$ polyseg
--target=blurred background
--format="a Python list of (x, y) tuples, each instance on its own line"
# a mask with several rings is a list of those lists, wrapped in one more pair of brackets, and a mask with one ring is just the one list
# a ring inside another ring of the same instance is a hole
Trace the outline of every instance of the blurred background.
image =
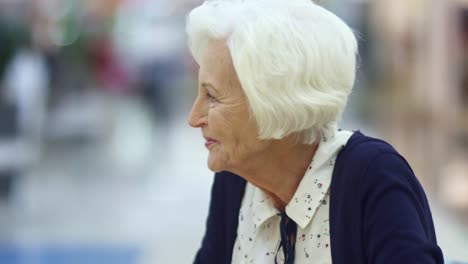
[[(190, 263), (200, 243), (204, 229), (213, 174), (206, 167), (206, 153), (200, 131), (187, 126), (186, 118), (197, 91), (197, 67), (186, 48), (185, 15), (201, 2), (196, 0), (0, 0), (0, 263), (16, 264), (107, 263), (129, 264), (164, 263)], [(468, 0), (323, 0), (319, 2), (346, 20), (357, 33), (360, 44), (359, 68), (355, 89), (343, 118), (342, 127), (382, 138), (393, 144), (409, 161), (426, 190), (432, 208), (438, 239), (447, 259), (468, 262)]]

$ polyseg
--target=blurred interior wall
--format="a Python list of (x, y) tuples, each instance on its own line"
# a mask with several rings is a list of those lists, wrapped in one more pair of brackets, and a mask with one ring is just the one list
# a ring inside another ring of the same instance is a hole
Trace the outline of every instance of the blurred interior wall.
[(387, 1), (371, 1), (370, 22), (374, 45), (373, 58), (378, 66), (377, 75), (373, 82), (375, 94), (380, 105), (375, 107), (379, 129), (386, 138), (408, 159), (423, 185), (429, 192), (430, 196), (436, 195), (450, 207), (455, 207), (460, 211), (468, 211), (468, 168), (461, 163), (466, 163), (467, 150), (465, 141), (468, 134), (466, 115), (468, 106), (462, 95), (466, 85), (462, 81), (466, 76), (466, 31), (462, 16), (466, 10), (468, 1), (443, 1), (435, 0), (427, 1), (419, 0), (407, 1), (403, 0)]

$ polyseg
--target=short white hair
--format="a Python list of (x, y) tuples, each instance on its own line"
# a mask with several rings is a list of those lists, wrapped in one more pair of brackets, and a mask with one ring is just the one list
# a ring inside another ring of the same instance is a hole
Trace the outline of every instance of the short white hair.
[(211, 0), (204, 3), (190, 12), (187, 19), (187, 31), (190, 50), (196, 61), (200, 62), (208, 42), (212, 40), (225, 40), (231, 54), (233, 65), (250, 106), (251, 115), (256, 119), (260, 139), (279, 139), (296, 132), (302, 135), (306, 144), (311, 144), (317, 141), (325, 130), (334, 130), (344, 108), (354, 83), (356, 67), (357, 41), (351, 29), (337, 16), (309, 0)]

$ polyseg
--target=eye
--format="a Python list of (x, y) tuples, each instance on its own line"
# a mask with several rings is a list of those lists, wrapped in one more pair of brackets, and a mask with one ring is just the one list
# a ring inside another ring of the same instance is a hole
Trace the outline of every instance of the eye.
[(213, 96), (213, 95), (208, 92), (207, 92), (206, 96), (212, 101), (217, 101), (217, 98)]

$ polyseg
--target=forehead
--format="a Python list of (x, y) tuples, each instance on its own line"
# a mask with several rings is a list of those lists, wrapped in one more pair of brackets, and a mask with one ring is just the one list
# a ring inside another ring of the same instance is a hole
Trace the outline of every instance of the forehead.
[(235, 79), (235, 71), (232, 62), (231, 56), (229, 50), (225, 41), (221, 40), (210, 40), (207, 45), (200, 63), (200, 67), (199, 78), (201, 82), (211, 82), (216, 85), (220, 86)]

